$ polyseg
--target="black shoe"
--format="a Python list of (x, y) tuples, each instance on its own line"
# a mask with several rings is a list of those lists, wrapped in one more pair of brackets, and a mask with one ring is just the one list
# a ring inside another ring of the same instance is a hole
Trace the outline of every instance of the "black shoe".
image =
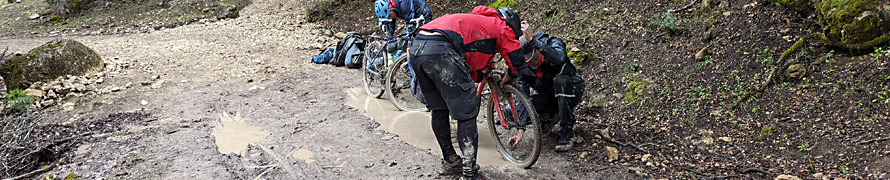
[(563, 152), (571, 150), (573, 146), (573, 143), (572, 138), (574, 137), (573, 130), (572, 130), (568, 128), (563, 128), (561, 133), (560, 138), (555, 148), (556, 153), (557, 152)]
[[(480, 172), (478, 172), (474, 175), (476, 176), (464, 176), (459, 179), (463, 180), (487, 180), (487, 178)], [(477, 166), (478, 168), (478, 165)]]
[(438, 172), (441, 175), (453, 175), (462, 173), (462, 159), (460, 158), (455, 158), (457, 159), (451, 162), (445, 161), (442, 162), (443, 169)]

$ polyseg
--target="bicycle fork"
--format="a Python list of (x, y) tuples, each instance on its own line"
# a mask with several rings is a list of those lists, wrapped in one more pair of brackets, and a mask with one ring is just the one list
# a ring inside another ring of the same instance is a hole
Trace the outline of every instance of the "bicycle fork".
[[(502, 108), (499, 101), (498, 100), (498, 90), (495, 88), (491, 88), (491, 90), (490, 94), (492, 99), (492, 103), (494, 104), (495, 108), (495, 112), (497, 113), (498, 119), (502, 127), (509, 129), (510, 129), (510, 126), (506, 123), (506, 119), (504, 115), (503, 116)], [(511, 108), (511, 113), (515, 121), (516, 120), (518, 124), (519, 123), (519, 119), (516, 107), (513, 101), (513, 97), (509, 97), (508, 103)], [(479, 85), (477, 91), (476, 96), (480, 96), (483, 89), (487, 81), (483, 80)]]

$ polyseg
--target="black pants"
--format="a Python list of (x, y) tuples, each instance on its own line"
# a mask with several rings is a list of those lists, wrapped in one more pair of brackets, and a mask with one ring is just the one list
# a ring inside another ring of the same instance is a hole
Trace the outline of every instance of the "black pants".
[[(536, 89), (536, 93), (528, 96), (538, 114), (559, 112), (559, 122), (558, 122), (563, 129), (572, 130), (573, 126), (575, 122), (573, 110), (581, 101), (581, 97), (585, 88), (585, 84), (581, 78), (577, 76), (559, 75), (553, 78), (553, 87), (548, 89)], [(529, 89), (530, 85), (522, 81), (519, 81), (520, 88), (524, 93), (529, 94)], [(556, 122), (544, 122), (549, 119), (538, 119), (544, 124), (550, 124)], [(523, 109), (518, 109), (519, 113), (525, 113)]]
[(452, 143), (450, 134), (451, 128), (448, 116), (458, 121), (458, 128), (457, 135), (459, 145), (463, 155), (463, 169), (465, 177), (475, 175), (476, 155), (478, 143), (478, 134), (475, 120), (479, 110), (478, 105), (475, 100), (475, 85), (469, 74), (470, 70), (463, 57), (457, 53), (449, 42), (434, 40), (425, 40), (420, 37), (412, 43), (410, 55), (411, 61), (410, 65), (416, 73), (416, 77), (427, 104), (427, 108), (432, 111), (431, 120), (431, 125), (445, 160), (457, 159)]

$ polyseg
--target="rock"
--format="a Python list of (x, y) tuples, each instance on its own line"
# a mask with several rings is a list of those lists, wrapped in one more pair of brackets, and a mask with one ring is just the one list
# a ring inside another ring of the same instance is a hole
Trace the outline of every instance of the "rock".
[(789, 175), (780, 175), (773, 180), (801, 180), (800, 178), (795, 176)]
[(583, 159), (584, 158), (586, 158), (589, 154), (589, 152), (583, 152), (578, 156)]
[(0, 77), (0, 94), (6, 94), (7, 90), (8, 91), (4, 80), (1, 75)]
[(719, 137), (721, 138), (717, 138), (725, 142), (731, 142), (732, 140), (732, 138), (730, 137)]
[(638, 175), (642, 175), (642, 173), (644, 170), (644, 169), (637, 167), (628, 167), (628, 170), (635, 172)]
[(47, 90), (46, 93), (46, 98), (49, 99), (54, 99), (58, 97), (56, 93), (55, 94), (54, 90)]
[(793, 37), (794, 36), (788, 35), (784, 36), (781, 37), (781, 38), (789, 42), (791, 42)]
[(30, 21), (31, 20), (34, 20), (40, 17), (40, 15), (38, 14), (33, 14), (29, 16)]
[(74, 88), (73, 89), (77, 92), (85, 92), (87, 90), (85, 85), (78, 83), (76, 84), (74, 84)]
[(713, 135), (713, 131), (709, 130), (702, 130), (700, 131), (701, 139), (697, 141), (695, 141), (695, 144), (701, 147), (709, 147), (713, 145), (714, 143), (714, 139), (710, 136)]
[(710, 110), (710, 115), (713, 116), (717, 116), (722, 117), (722, 115), (720, 111), (716, 110), (712, 110), (711, 112)]
[(99, 78), (95, 80), (95, 84), (100, 84), (104, 82), (104, 79), (103, 78)]
[(724, 16), (728, 16), (732, 15), (732, 11), (726, 11), (721, 14)]
[(606, 146), (606, 152), (608, 159), (609, 162), (614, 162), (612, 161), (618, 160), (618, 150), (616, 148), (608, 146)]
[(75, 105), (73, 102), (67, 102), (62, 105), (62, 109), (65, 111), (70, 111), (74, 109)]
[[(850, 49), (868, 49), (881, 44), (890, 40), (890, 16), (885, 15), (889, 13), (878, 1), (860, 0), (823, 0), (816, 4), (816, 8), (819, 22), (824, 27), (822, 31), (811, 34), (811, 37), (820, 43), (826, 45)], [(873, 3), (864, 3), (866, 2), (875, 2)]]
[(140, 104), (141, 102), (141, 105), (146, 105), (149, 103), (145, 100), (141, 100)]
[(792, 64), (794, 65), (790, 65), (786, 70), (786, 76), (794, 78), (799, 79), (803, 78), (806, 74), (807, 71), (805, 66), (802, 64)]
[(342, 39), (344, 38), (346, 34), (342, 32), (339, 32), (335, 34), (334, 37), (338, 39)]
[(49, 100), (42, 101), (41, 104), (43, 106), (49, 106), (54, 104), (55, 103), (54, 99), (47, 99)]
[(884, 151), (883, 154), (886, 155), (890, 155), (890, 151)]
[(642, 156), (641, 159), (642, 162), (647, 162), (652, 155), (650, 154), (646, 154)]
[(706, 55), (708, 54), (708, 50), (709, 46), (707, 46), (703, 48), (696, 53), (694, 58), (695, 58), (696, 61), (702, 61), (704, 60)]
[(812, 175), (815, 179), (819, 180), (823, 179), (824, 176), (823, 173), (816, 173)]
[(166, 81), (162, 80), (160, 80), (156, 82), (151, 85), (152, 90), (153, 89), (156, 89), (161, 88), (162, 84)]
[(40, 97), (41, 99), (44, 95), (44, 91), (35, 89), (26, 89), (25, 91), (27, 96), (33, 96), (39, 99)]
[(217, 19), (235, 18), (239, 17), (239, 7), (233, 4), (229, 4), (221, 3), (217, 8)]
[(76, 41), (68, 39), (56, 39), (32, 50), (27, 54), (15, 57), (4, 62), (0, 67), (0, 74), (6, 80), (5, 82), (8, 88), (24, 88), (28, 85), (37, 82), (47, 82), (61, 76), (70, 75), (81, 75), (87, 73), (100, 71), (104, 68), (104, 64), (100, 56), (94, 51), (88, 47)]

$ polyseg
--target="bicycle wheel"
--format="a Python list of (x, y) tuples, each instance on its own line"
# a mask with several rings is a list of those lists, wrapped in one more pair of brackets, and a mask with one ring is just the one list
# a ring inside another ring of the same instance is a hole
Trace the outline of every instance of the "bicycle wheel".
[[(496, 88), (491, 90), (490, 95), (482, 99), (482, 104), (486, 105), (485, 110), (480, 112), (486, 113), (484, 117), (492, 136), (495, 140), (495, 144), (498, 151), (506, 160), (519, 166), (525, 168), (531, 167), (536, 161), (540, 154), (541, 148), (541, 137), (540, 124), (534, 112), (536, 112), (529, 99), (514, 87), (506, 84), (503, 88)], [(510, 138), (518, 133), (520, 124), (515, 117), (523, 118), (527, 119), (525, 123), (525, 131), (521, 142), (515, 146), (510, 145)], [(526, 113), (519, 111), (513, 111), (510, 105), (511, 100), (516, 109), (524, 109)], [(502, 116), (505, 120), (506, 127), (499, 121)], [(498, 97), (498, 101), (493, 101), (494, 94)], [(513, 116), (513, 112), (517, 112), (521, 115)], [(501, 108), (495, 107), (496, 102)], [(492, 86), (487, 87), (492, 89)]]
[(384, 75), (387, 71), (385, 54), (383, 44), (381, 41), (372, 41), (366, 46), (365, 57), (365, 62), (362, 69), (363, 79), (364, 80), (363, 84), (367, 94), (372, 97), (381, 98), (384, 93), (385, 86)]
[(415, 96), (411, 88), (411, 82), (413, 75), (408, 62), (408, 54), (403, 54), (398, 57), (396, 61), (392, 66), (390, 70), (386, 75), (386, 91), (388, 92), (390, 101), (399, 109), (405, 111), (426, 111), (426, 105), (420, 102)]

